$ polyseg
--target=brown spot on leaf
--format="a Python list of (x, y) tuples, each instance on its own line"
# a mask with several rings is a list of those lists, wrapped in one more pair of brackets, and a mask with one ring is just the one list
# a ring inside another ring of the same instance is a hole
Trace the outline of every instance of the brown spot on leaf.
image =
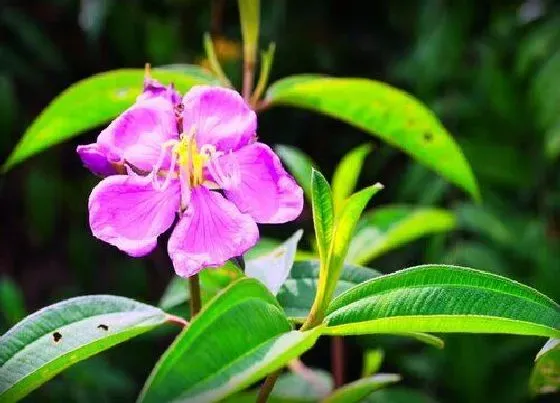
[(54, 332), (53, 335), (53, 339), (55, 343), (58, 343), (62, 338), (62, 334), (59, 332)]
[(427, 142), (431, 142), (433, 139), (433, 134), (430, 132), (425, 132), (423, 136), (425, 141)]
[(99, 329), (101, 329), (105, 331), (108, 331), (109, 327), (106, 325), (104, 324), (100, 324), (96, 327)]

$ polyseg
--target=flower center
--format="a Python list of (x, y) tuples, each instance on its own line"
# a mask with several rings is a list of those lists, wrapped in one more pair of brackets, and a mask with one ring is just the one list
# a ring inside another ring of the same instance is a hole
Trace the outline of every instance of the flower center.
[[(217, 151), (215, 146), (206, 144), (199, 149), (194, 136), (196, 130), (193, 128), (187, 133), (182, 133), (179, 140), (169, 140), (162, 145), (162, 151), (158, 162), (154, 168), (153, 183), (156, 188), (160, 190), (166, 189), (172, 179), (179, 178), (181, 185), (181, 199), (182, 211), (188, 207), (190, 200), (191, 188), (207, 183), (204, 177), (204, 168), (211, 164), (211, 160), (223, 154)], [(164, 159), (168, 152), (171, 147), (171, 159), (169, 170), (160, 170)], [(162, 175), (165, 178), (161, 184), (160, 181)], [(209, 187), (216, 184), (208, 183)]]

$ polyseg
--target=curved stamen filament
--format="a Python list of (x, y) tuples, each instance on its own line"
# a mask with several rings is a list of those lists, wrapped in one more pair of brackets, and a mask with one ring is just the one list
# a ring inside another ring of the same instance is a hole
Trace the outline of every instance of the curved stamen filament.
[[(174, 150), (179, 143), (177, 140), (170, 140), (162, 144), (160, 154), (156, 163), (153, 168), (151, 175), (152, 175), (152, 183), (155, 189), (162, 191), (168, 186), (170, 181), (172, 177), (175, 173), (175, 169), (177, 161), (177, 156)], [(167, 151), (172, 146), (172, 157), (170, 169), (166, 173), (164, 182), (161, 186), (158, 181), (158, 177), (166, 155)]]

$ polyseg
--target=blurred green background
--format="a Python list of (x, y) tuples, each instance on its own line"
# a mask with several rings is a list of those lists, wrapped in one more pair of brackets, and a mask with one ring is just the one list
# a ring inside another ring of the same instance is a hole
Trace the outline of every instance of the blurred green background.
[[(446, 207), (457, 213), (459, 230), (417, 241), (370, 263), (382, 273), (425, 262), (461, 264), (506, 275), (531, 285), (560, 302), (560, 169), (560, 3), (549, 0), (493, 1), (394, 0), (390, 2), (262, 0), (261, 44), (276, 41), (277, 51), (270, 81), (295, 73), (320, 73), (377, 79), (407, 90), (432, 107), (461, 145), (482, 188), (483, 204), (472, 203), (468, 196), (404, 154), (343, 123), (304, 111), (285, 108), (268, 110), (260, 116), (259, 136), (266, 143), (296, 145), (311, 156), (327, 176), (346, 151), (366, 141), (377, 145), (366, 163), (360, 184), (382, 182), (386, 187), (375, 202)], [(27, 126), (57, 93), (81, 78), (109, 69), (175, 63), (204, 63), (201, 36), (207, 30), (218, 40), (217, 49), (233, 82), (239, 83), (239, 25), (236, 2), (232, 0), (36, 0), (3, 1), (0, 10), (0, 160), (4, 161)], [(156, 304), (173, 273), (163, 247), (145, 259), (132, 259), (91, 237), (87, 223), (87, 196), (97, 180), (82, 167), (75, 151), (76, 144), (92, 142), (98, 132), (91, 132), (37, 156), (0, 177), (0, 293), (2, 333), (25, 314), (66, 297), (109, 292)], [(378, 393), (375, 402), (529, 402), (527, 384), (534, 356), (545, 340), (510, 336), (456, 336), (446, 336), (446, 348), (442, 351), (413, 342), (389, 338), (350, 339), (348, 343), (348, 379), (360, 376), (362, 346), (382, 347), (387, 353), (382, 370), (400, 372), (404, 377), (399, 394)], [(26, 401), (66, 401), (89, 402), (133, 400), (157, 358), (174, 335), (170, 332), (157, 332), (125, 344), (70, 369), (28, 397)], [(263, 227), (263, 235), (286, 238), (297, 226), (312, 231), (308, 209), (296, 223), (279, 228)], [(329, 340), (323, 340), (303, 360), (311, 366), (329, 368)], [(416, 399), (406, 394), (406, 387), (422, 393)], [(557, 401), (559, 395), (542, 397), (534, 401)]]

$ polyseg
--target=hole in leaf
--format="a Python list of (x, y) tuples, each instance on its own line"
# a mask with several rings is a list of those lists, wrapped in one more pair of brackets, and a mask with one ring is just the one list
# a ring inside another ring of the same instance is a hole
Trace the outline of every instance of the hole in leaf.
[(61, 340), (62, 336), (63, 335), (59, 332), (54, 332), (53, 335), (53, 339), (55, 343), (59, 342)]
[(423, 136), (425, 141), (427, 142), (431, 142), (433, 139), (433, 134), (430, 132), (425, 132)]
[(105, 331), (109, 331), (107, 330), (109, 329), (107, 325), (103, 324), (100, 324), (96, 327), (99, 329), (101, 329)]

